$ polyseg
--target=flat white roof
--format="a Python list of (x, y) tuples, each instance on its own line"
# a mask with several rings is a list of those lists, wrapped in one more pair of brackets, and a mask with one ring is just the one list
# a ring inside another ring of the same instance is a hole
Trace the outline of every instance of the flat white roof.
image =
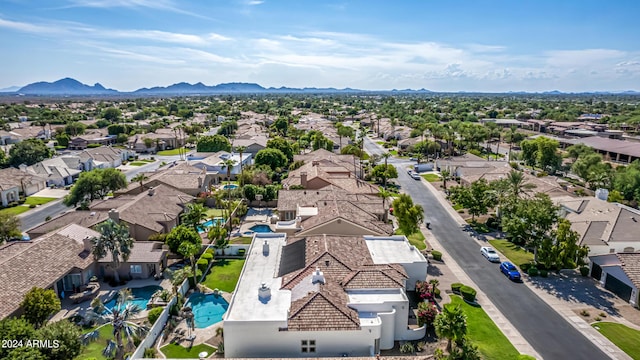
[(420, 262), (426, 262), (426, 260), (419, 250), (409, 243), (408, 239), (403, 235), (398, 235), (396, 236), (364, 236), (364, 239), (372, 257), (374, 264), (400, 264)]
[[(274, 233), (256, 233), (248, 252), (247, 258), (230, 304), (224, 319), (226, 321), (287, 321), (288, 313), (291, 303), (291, 292), (287, 290), (280, 290), (282, 279), (277, 276), (282, 248), (286, 242), (286, 234)], [(262, 283), (266, 283), (270, 290), (271, 296), (268, 301), (261, 300), (258, 295)], [(266, 241), (269, 245), (269, 251), (268, 255), (263, 254), (263, 245)]]
[(401, 289), (394, 289), (390, 290), (369, 290), (371, 291), (363, 290), (351, 290), (347, 291), (348, 301), (348, 305), (352, 305), (356, 306), (360, 304), (379, 304), (387, 302), (393, 302), (406, 301), (408, 300), (404, 293)]

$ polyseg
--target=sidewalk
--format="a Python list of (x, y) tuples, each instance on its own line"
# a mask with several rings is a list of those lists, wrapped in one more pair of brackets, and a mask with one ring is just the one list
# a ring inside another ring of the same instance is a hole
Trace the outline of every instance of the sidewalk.
[[(449, 255), (434, 236), (425, 229), (421, 229), (427, 241), (443, 253), (443, 258), (446, 262), (445, 267), (463, 283), (471, 286), (478, 290), (478, 302), (517, 349), (522, 353), (534, 356), (538, 359), (542, 359), (522, 336), (487, 298), (479, 287), (472, 282), (467, 275)], [(613, 359), (632, 359), (576, 314), (567, 304), (551, 295), (543, 290), (533, 286), (525, 274), (523, 283), (580, 332), (597, 346), (606, 354)], [(456, 221), (461, 225), (467, 225), (466, 221), (453, 209), (447, 201), (444, 194), (427, 181), (423, 179), (421, 180)], [(487, 245), (474, 237), (474, 238), (479, 247)]]

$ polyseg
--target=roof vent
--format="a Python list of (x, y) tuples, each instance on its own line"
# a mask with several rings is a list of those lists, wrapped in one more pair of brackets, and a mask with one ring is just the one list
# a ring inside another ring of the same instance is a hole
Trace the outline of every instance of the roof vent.
[(269, 254), (269, 245), (267, 240), (265, 238), (263, 245), (263, 254), (264, 256), (268, 256)]
[(153, 196), (155, 194), (155, 190), (156, 189), (152, 188), (148, 190), (148, 194), (149, 196)]
[(313, 274), (312, 280), (312, 284), (321, 283), (321, 284), (325, 284), (325, 278), (323, 272), (318, 268), (317, 267), (315, 271)]
[(270, 300), (271, 296), (270, 287), (264, 282), (262, 282), (260, 288), (259, 286), (258, 292), (259, 300), (263, 302), (267, 302)]

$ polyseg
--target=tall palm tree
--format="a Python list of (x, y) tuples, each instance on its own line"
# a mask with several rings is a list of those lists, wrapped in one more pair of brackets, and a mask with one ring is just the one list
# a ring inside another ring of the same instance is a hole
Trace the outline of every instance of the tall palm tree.
[(383, 181), (383, 187), (386, 188), (387, 182), (387, 178), (386, 173), (387, 175), (388, 158), (392, 156), (391, 155), (389, 152), (386, 152), (382, 154), (382, 158), (384, 158), (385, 166), (384, 176)]
[(186, 207), (186, 211), (182, 214), (181, 218), (181, 222), (187, 226), (192, 228), (197, 231), (199, 226), (201, 222), (207, 219), (207, 215), (206, 210), (203, 205), (195, 203), (189, 203)]
[(92, 253), (96, 261), (105, 258), (109, 253), (111, 256), (111, 266), (114, 271), (114, 279), (116, 283), (120, 282), (118, 270), (120, 263), (128, 261), (132, 249), (134, 245), (134, 240), (130, 237), (128, 227), (124, 224), (117, 223), (111, 219), (98, 225), (96, 230), (102, 235), (90, 239), (92, 246)]
[(187, 241), (183, 241), (185, 242), (181, 243), (178, 249), (178, 253), (184, 257), (189, 259), (191, 265), (194, 284), (198, 284), (197, 273), (197, 268), (196, 264), (195, 257), (200, 251), (200, 246)]
[(447, 181), (450, 175), (451, 175), (450, 171), (445, 169), (440, 172), (443, 179), (443, 185), (445, 191), (447, 188)]
[(243, 152), (246, 151), (247, 147), (245, 146), (236, 146), (235, 149), (239, 154), (240, 162), (240, 172), (239, 185), (241, 189), (243, 186), (243, 181), (242, 177), (243, 171)]
[(383, 200), (383, 221), (386, 223), (388, 220), (388, 214), (389, 210), (387, 208), (386, 202), (388, 198), (392, 196), (392, 193), (384, 188), (380, 188), (378, 194), (378, 196), (382, 198)]
[(451, 353), (452, 347), (452, 341), (459, 342), (465, 337), (467, 330), (467, 318), (463, 311), (459, 305), (453, 306), (448, 304), (443, 307), (443, 311), (437, 315), (434, 321), (435, 332), (439, 338), (447, 338), (447, 351)]
[(113, 325), (113, 335), (115, 342), (109, 339), (105, 348), (102, 353), (106, 357), (118, 360), (124, 359), (125, 351), (131, 351), (135, 350), (134, 338), (143, 336), (148, 330), (145, 326), (139, 325), (131, 321), (134, 318), (143, 310), (132, 302), (133, 298), (130, 289), (122, 289), (117, 293), (116, 304), (112, 309), (106, 308), (100, 297), (96, 297), (91, 304), (92, 309), (87, 314), (88, 317), (95, 319), (103, 324), (83, 336), (83, 342), (87, 343), (90, 341), (98, 339), (100, 328), (107, 325)]
[(508, 186), (508, 191), (509, 195), (513, 198), (521, 198), (532, 189), (536, 188), (536, 185), (531, 183), (526, 182), (523, 172), (511, 170), (507, 176), (506, 179)]
[(514, 142), (514, 138), (517, 131), (515, 130), (518, 129), (514, 126), (511, 126), (509, 132), (509, 146), (508, 157), (507, 161), (511, 161), (511, 154), (512, 146)]
[(144, 191), (143, 182), (149, 179), (149, 178), (146, 174), (142, 173), (139, 173), (131, 179), (131, 182), (139, 182), (140, 184), (140, 193), (142, 193)]

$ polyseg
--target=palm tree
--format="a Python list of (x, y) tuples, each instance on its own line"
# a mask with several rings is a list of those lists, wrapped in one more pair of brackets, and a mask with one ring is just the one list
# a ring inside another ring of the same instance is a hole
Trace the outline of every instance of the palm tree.
[[(232, 159), (228, 159), (223, 161), (224, 166), (226, 167), (227, 175), (227, 180), (228, 184), (229, 186), (230, 185), (231, 171), (232, 167), (236, 164), (236, 161)], [(231, 208), (231, 188), (232, 187), (228, 186), (227, 192), (228, 192), (228, 204), (229, 208)], [(228, 223), (229, 221), (229, 229), (231, 232), (231, 209), (230, 209), (227, 218)]]
[(139, 173), (131, 179), (131, 182), (139, 182), (140, 184), (140, 193), (142, 193), (144, 191), (143, 182), (149, 179), (149, 178), (146, 174), (142, 173)]
[(523, 195), (536, 187), (536, 185), (527, 182), (522, 171), (511, 170), (507, 176), (506, 179), (508, 186), (508, 191), (509, 195), (513, 198), (521, 198)]
[(448, 304), (443, 307), (443, 311), (437, 315), (434, 321), (435, 332), (439, 338), (447, 338), (447, 351), (452, 352), (452, 342), (454, 341), (457, 343), (463, 339), (467, 331), (467, 318), (463, 311), (459, 305), (454, 306)]
[(380, 188), (378, 194), (378, 196), (382, 198), (383, 200), (383, 220), (386, 224), (388, 217), (388, 211), (386, 203), (387, 199), (388, 198), (392, 196), (392, 193), (384, 188)]
[(111, 254), (111, 266), (114, 271), (114, 279), (116, 283), (120, 282), (118, 270), (120, 263), (128, 261), (132, 249), (134, 245), (134, 240), (130, 237), (128, 227), (124, 224), (117, 223), (111, 219), (97, 226), (97, 231), (102, 235), (99, 237), (94, 237), (90, 239), (92, 246), (92, 252), (95, 259), (99, 260), (106, 257), (108, 253)]
[(517, 131), (515, 130), (518, 129), (514, 126), (511, 126), (509, 132), (509, 146), (508, 157), (507, 161), (511, 161), (511, 154), (512, 146), (514, 142), (514, 138)]
[(226, 228), (218, 223), (210, 229), (207, 235), (207, 237), (214, 246), (215, 250), (220, 249), (224, 252), (224, 248), (225, 250), (229, 243), (227, 239), (227, 234), (229, 234)]
[(172, 291), (174, 295), (178, 294), (178, 288), (184, 281), (186, 279), (192, 274), (192, 269), (189, 265), (182, 268), (174, 271), (166, 269), (164, 273), (164, 277), (170, 280), (172, 284)]
[(388, 158), (392, 156), (391, 155), (389, 152), (386, 152), (382, 154), (382, 158), (384, 158), (385, 166), (384, 176), (383, 181), (383, 187), (386, 188), (387, 180), (387, 175), (386, 177), (387, 172)]
[(200, 252), (200, 246), (187, 241), (183, 241), (185, 242), (181, 243), (178, 249), (178, 253), (184, 257), (189, 259), (191, 265), (193, 278), (194, 280), (194, 284), (198, 284), (197, 274), (197, 270), (195, 258), (195, 255)]
[(99, 336), (99, 330), (104, 326), (109, 325), (113, 325), (113, 335), (115, 342), (110, 339), (102, 353), (106, 357), (113, 358), (117, 360), (124, 359), (125, 351), (131, 351), (135, 350), (134, 338), (142, 336), (149, 330), (145, 327), (130, 321), (143, 310), (132, 302), (133, 298), (130, 289), (122, 289), (118, 292), (115, 306), (110, 309), (106, 308), (100, 298), (97, 296), (91, 304), (92, 309), (86, 315), (103, 323), (100, 326), (83, 336), (83, 342), (87, 343), (92, 340), (96, 340)]
[(240, 180), (239, 184), (241, 189), (243, 186), (242, 180), (243, 168), (243, 152), (246, 151), (247, 147), (245, 146), (236, 146), (235, 149), (239, 154), (240, 162)]
[(450, 172), (450, 171), (445, 169), (440, 172), (443, 179), (443, 185), (445, 191), (447, 188), (447, 181), (451, 173)]
[(206, 210), (203, 205), (195, 203), (190, 203), (185, 207), (187, 207), (186, 212), (182, 214), (181, 218), (181, 222), (187, 226), (192, 228), (197, 231), (199, 226), (201, 222), (207, 219), (207, 215)]

